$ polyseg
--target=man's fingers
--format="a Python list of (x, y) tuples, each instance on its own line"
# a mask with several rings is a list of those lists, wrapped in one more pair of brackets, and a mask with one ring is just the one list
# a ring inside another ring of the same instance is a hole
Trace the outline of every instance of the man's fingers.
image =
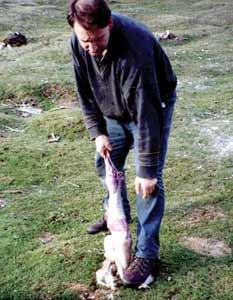
[(135, 190), (138, 195), (140, 192), (140, 186), (137, 182), (135, 185)]
[(96, 137), (95, 141), (96, 143), (96, 148), (97, 152), (99, 152), (102, 157), (105, 158), (107, 154), (106, 152), (108, 151), (112, 151), (112, 145), (110, 144), (108, 136), (104, 135), (99, 135), (101, 136)]
[(146, 191), (144, 190), (142, 193), (142, 197), (143, 199), (147, 198), (148, 195)]
[(107, 154), (107, 152), (111, 152), (112, 151), (112, 147), (110, 143), (109, 145), (107, 145), (103, 148), (102, 155), (100, 155), (104, 158), (106, 158)]
[(112, 150), (112, 145), (110, 143), (106, 145), (106, 149), (111, 152)]
[(102, 148), (102, 153), (100, 153), (103, 158), (106, 158), (107, 154), (107, 152), (111, 152), (112, 150), (112, 145), (110, 144), (106, 145)]
[(104, 158), (106, 157), (106, 153), (105, 149), (102, 149), (100, 152), (101, 157)]
[(139, 183), (136, 177), (135, 184), (135, 190), (138, 195), (141, 191), (141, 187), (140, 182)]
[(148, 187), (144, 187), (142, 194), (142, 198), (144, 199), (151, 195), (154, 189), (155, 188)]
[(136, 177), (135, 182), (135, 189), (137, 194), (141, 193), (142, 198), (144, 199), (150, 196), (153, 192), (155, 188), (157, 181), (157, 179), (156, 178), (152, 179), (146, 179), (138, 177)]
[(151, 195), (155, 189), (155, 186), (149, 188), (148, 189), (145, 194), (146, 194), (145, 198)]

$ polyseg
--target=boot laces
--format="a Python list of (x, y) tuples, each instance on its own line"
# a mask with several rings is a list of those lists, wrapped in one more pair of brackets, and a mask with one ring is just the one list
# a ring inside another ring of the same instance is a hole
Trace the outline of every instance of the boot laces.
[(150, 270), (152, 266), (152, 263), (150, 259), (143, 258), (135, 256), (134, 257), (130, 265), (129, 270), (133, 272), (137, 272), (141, 274), (142, 275)]

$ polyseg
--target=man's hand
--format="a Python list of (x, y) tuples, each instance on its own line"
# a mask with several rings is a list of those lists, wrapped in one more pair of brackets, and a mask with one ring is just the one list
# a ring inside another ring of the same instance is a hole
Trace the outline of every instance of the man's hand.
[(107, 153), (107, 151), (112, 151), (112, 145), (110, 143), (108, 136), (104, 135), (100, 135), (95, 138), (96, 148), (97, 152), (99, 152), (102, 157), (105, 158)]
[(157, 183), (157, 178), (149, 179), (138, 177), (136, 177), (135, 182), (135, 189), (137, 194), (141, 193), (142, 194), (142, 198), (144, 199), (149, 196), (151, 195), (154, 190)]

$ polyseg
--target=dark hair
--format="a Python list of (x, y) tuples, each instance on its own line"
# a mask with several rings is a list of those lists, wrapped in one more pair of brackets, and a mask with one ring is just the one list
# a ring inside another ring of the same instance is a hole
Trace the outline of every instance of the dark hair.
[(102, 28), (106, 27), (109, 23), (111, 15), (111, 11), (108, 5), (107, 0), (72, 0), (69, 6), (69, 10), (67, 16), (67, 20), (70, 26), (73, 27), (75, 21), (78, 21), (79, 24), (87, 30), (94, 26), (98, 28)]

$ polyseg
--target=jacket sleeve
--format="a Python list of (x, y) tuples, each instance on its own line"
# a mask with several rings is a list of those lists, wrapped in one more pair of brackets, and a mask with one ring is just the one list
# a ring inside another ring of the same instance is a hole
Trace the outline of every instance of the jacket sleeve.
[(160, 144), (160, 139), (162, 123), (162, 116), (161, 103), (159, 89), (155, 70), (152, 66), (153, 61), (149, 60), (136, 68), (132, 67), (136, 64), (130, 64), (129, 69), (125, 68), (125, 72), (122, 78), (122, 89), (127, 106), (133, 120), (137, 128), (137, 136), (135, 139), (135, 154), (138, 162), (136, 165), (136, 175), (143, 178), (156, 178), (156, 174), (159, 160)]
[(165, 52), (158, 43), (156, 40), (154, 43), (154, 57), (156, 68), (156, 74), (158, 81), (160, 91), (160, 95), (163, 102), (165, 102), (170, 99), (174, 92), (175, 92), (177, 84), (177, 79), (176, 75), (173, 70), (171, 64), (167, 55)]
[(81, 109), (84, 115), (84, 120), (90, 135), (91, 139), (94, 140), (98, 136), (102, 134), (107, 135), (106, 124), (105, 120), (95, 100), (89, 83), (85, 61), (83, 57), (82, 57), (80, 53), (77, 39), (73, 33), (71, 40), (71, 52), (73, 60), (73, 64), (74, 70), (77, 89), (78, 96)]

